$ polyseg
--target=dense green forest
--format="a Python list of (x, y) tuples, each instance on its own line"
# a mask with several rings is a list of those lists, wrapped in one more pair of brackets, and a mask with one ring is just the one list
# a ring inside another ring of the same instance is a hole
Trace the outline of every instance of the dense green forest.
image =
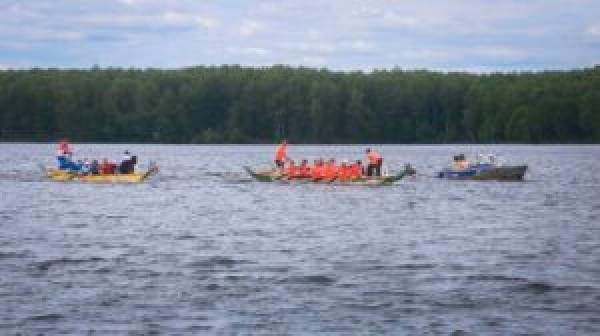
[(479, 74), (392, 70), (368, 72), (335, 72), (324, 70), (278, 66), (263, 68), (247, 68), (235, 66), (185, 68), (180, 70), (95, 68), (84, 70), (41, 69), (0, 71), (0, 140), (54, 141), (62, 137), (74, 141), (194, 143), (271, 143), (284, 136), (294, 143), (560, 143), (600, 142), (600, 66), (583, 70), (522, 73)]

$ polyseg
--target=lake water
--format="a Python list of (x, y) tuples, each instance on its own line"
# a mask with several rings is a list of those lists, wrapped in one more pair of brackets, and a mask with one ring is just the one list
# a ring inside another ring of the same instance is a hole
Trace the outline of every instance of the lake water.
[[(289, 185), (254, 182), (243, 172), (242, 165), (268, 165), (274, 146), (74, 145), (78, 156), (118, 158), (126, 148), (139, 156), (141, 164), (155, 159), (163, 171), (145, 183), (136, 185), (100, 185), (48, 182), (41, 176), (39, 164), (53, 164), (54, 144), (0, 144), (0, 334), (118, 334), (312, 335), (322, 333), (332, 335), (518, 335), (598, 335), (600, 330), (600, 146), (377, 146), (391, 171), (410, 161), (420, 174), (388, 187), (327, 186), (307, 184)], [(527, 163), (530, 167), (525, 182), (485, 182), (441, 180), (431, 177), (457, 153), (498, 153), (508, 163)], [(290, 146), (287, 153), (294, 158), (360, 158), (366, 146)]]

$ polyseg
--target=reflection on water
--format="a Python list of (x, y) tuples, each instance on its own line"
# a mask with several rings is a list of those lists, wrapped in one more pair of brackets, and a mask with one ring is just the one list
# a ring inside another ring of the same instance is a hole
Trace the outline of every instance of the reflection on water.
[[(561, 334), (599, 334), (600, 328), (600, 228), (597, 224), (600, 213), (600, 146), (381, 146), (387, 165), (393, 170), (410, 161), (420, 174), (389, 187), (369, 188), (303, 184), (285, 185), (254, 182), (243, 173), (243, 165), (268, 165), (273, 147), (257, 146), (76, 145), (81, 156), (117, 158), (126, 148), (138, 155), (143, 163), (155, 159), (161, 166), (161, 173), (143, 185), (99, 185), (47, 182), (40, 175), (39, 164), (52, 164), (53, 145), (1, 144), (0, 200), (0, 328), (3, 334), (82, 334), (94, 331), (103, 334), (338, 334)], [(449, 181), (431, 178), (457, 152), (495, 152), (510, 163), (527, 163), (531, 168), (524, 183)], [(351, 159), (361, 157), (364, 146), (289, 146), (290, 157), (298, 158), (333, 157)]]

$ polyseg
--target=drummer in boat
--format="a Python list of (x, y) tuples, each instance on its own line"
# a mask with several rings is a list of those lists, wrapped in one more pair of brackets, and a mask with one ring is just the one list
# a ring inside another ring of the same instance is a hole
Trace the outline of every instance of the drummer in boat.
[(275, 152), (274, 161), (276, 168), (280, 170), (280, 172), (284, 172), (285, 161), (288, 159), (287, 154), (287, 140), (283, 139), (281, 143), (276, 147)]

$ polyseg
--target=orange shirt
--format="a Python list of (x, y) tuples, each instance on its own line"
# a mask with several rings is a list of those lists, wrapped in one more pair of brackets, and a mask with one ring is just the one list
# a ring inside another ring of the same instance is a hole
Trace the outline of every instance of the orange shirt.
[(321, 165), (315, 165), (314, 167), (310, 169), (312, 178), (314, 179), (318, 179), (322, 178), (323, 168)]
[(293, 178), (298, 176), (298, 167), (297, 167), (293, 164), (289, 164), (286, 170), (286, 171), (288, 178)]
[(356, 164), (351, 165), (350, 170), (351, 179), (352, 178), (357, 178), (361, 176), (362, 174), (362, 167), (358, 164), (354, 163)]
[(381, 158), (381, 157), (376, 151), (372, 150), (367, 154), (367, 159), (369, 164), (374, 165), (376, 165)]
[(285, 161), (286, 155), (286, 144), (281, 144), (277, 146), (275, 152), (275, 160), (278, 161)]
[(330, 180), (334, 179), (337, 175), (338, 169), (335, 165), (326, 165), (324, 169), (324, 174), (323, 174), (325, 179)]
[(299, 176), (304, 177), (306, 177), (311, 176), (310, 172), (310, 168), (306, 165), (305, 164), (301, 164), (298, 168), (298, 172)]
[(346, 181), (350, 180), (351, 176), (351, 166), (340, 166), (338, 169), (338, 178), (342, 181)]

